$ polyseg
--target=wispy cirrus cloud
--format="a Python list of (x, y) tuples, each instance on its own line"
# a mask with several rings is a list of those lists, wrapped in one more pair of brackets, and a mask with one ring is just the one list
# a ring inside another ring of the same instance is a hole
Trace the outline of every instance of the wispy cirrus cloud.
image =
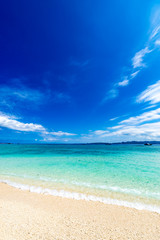
[(66, 132), (60, 131), (56, 131), (58, 132), (54, 131), (48, 132), (47, 131), (43, 133), (46, 135), (52, 135), (60, 137), (63, 136), (74, 136), (77, 134), (73, 133)]
[(150, 123), (147, 123), (139, 125), (124, 125), (120, 127), (117, 131), (110, 131), (110, 133), (107, 133), (102, 136), (103, 138), (106, 137), (116, 136), (127, 137), (127, 138), (131, 136), (133, 137), (132, 140), (138, 140), (143, 138), (143, 140), (150, 139), (160, 139), (160, 132), (156, 130), (159, 129), (160, 129), (160, 122), (154, 122)]
[[(71, 97), (66, 93), (61, 91), (51, 91), (49, 87), (50, 86), (45, 85), (43, 89), (33, 88), (28, 86), (23, 83), (21, 79), (13, 79), (8, 82), (8, 84), (1, 84), (0, 87), (0, 106), (9, 109), (13, 109), (14, 107), (19, 108), (17, 107), (24, 108), (37, 108), (49, 102), (52, 104), (53, 103), (64, 103), (64, 102), (68, 103), (71, 101)], [(28, 103), (26, 104), (24, 106), (24, 103)]]
[(99, 141), (107, 141), (111, 142), (111, 138), (113, 142), (115, 142), (119, 139), (127, 141), (130, 140), (136, 141), (137, 140), (145, 140), (149, 139), (153, 140), (160, 139), (160, 132), (156, 130), (159, 129), (160, 129), (160, 122), (154, 122), (152, 123), (147, 123), (136, 126), (137, 125), (131, 125), (115, 126), (115, 128), (104, 131), (103, 134), (99, 134), (97, 139), (97, 131), (90, 134), (90, 139), (95, 139)]
[(69, 64), (70, 66), (81, 67), (81, 68), (85, 67), (89, 64), (89, 60), (84, 60), (82, 61), (75, 59), (72, 57), (70, 60)]
[(131, 78), (132, 79), (136, 77), (140, 71), (141, 70), (138, 70), (132, 73), (131, 74), (130, 76)]
[(89, 141), (107, 141), (111, 142), (112, 141), (114, 142), (120, 140), (120, 141), (125, 140), (125, 141), (132, 140), (150, 140), (148, 139), (155, 140), (160, 140), (160, 130), (159, 132), (160, 126), (160, 108), (157, 108), (157, 109), (144, 112), (138, 115), (127, 118), (117, 123), (118, 124), (111, 127), (108, 127), (104, 130), (99, 130), (93, 131), (88, 134), (84, 135), (83, 138)]
[(141, 93), (136, 99), (137, 102), (140, 103), (145, 102), (149, 102), (151, 104), (159, 103), (160, 101), (160, 80), (155, 83), (155, 84), (148, 86), (146, 90)]
[(51, 135), (60, 136), (74, 136), (77, 134), (71, 133), (60, 131), (57, 132), (50, 132)]
[(146, 67), (146, 65), (143, 61), (143, 58), (148, 54), (152, 52), (154, 50), (149, 50), (148, 46), (146, 47), (143, 49), (142, 49), (135, 54), (135, 55), (132, 59), (132, 63), (133, 69), (138, 68), (142, 68)]
[(33, 102), (37, 102), (37, 104), (40, 104), (42, 101), (44, 96), (42, 92), (39, 91), (34, 89), (24, 88), (23, 89), (12, 87), (5, 86), (1, 86), (0, 89), (0, 99), (2, 104), (2, 101), (5, 97), (5, 101), (9, 103), (14, 100), (13, 99), (13, 98), (22, 102), (28, 100), (26, 101)]
[(8, 108), (9, 109), (16, 107), (24, 107), (24, 106), (24, 102), (29, 103), (25, 107), (32, 107), (30, 106), (36, 107), (42, 104), (44, 104), (47, 94), (45, 94), (45, 91), (43, 92), (37, 89), (30, 88), (26, 86), (18, 79), (17, 81), (12, 83), (12, 81), (11, 81), (6, 85), (2, 84), (1, 86), (0, 84), (0, 105), (1, 107), (4, 106)]
[(159, 39), (160, 33), (160, 6), (155, 6), (155, 7), (151, 16), (151, 25), (152, 27), (150, 36), (150, 40), (154, 39), (158, 37)]
[(44, 142), (54, 142), (59, 140), (60, 139), (50, 136), (52, 137), (49, 136), (44, 137), (41, 141)]
[(136, 125), (144, 122), (151, 121), (155, 120), (160, 119), (160, 108), (155, 109), (157, 110), (148, 111), (141, 114), (137, 116), (128, 118), (128, 119), (121, 121), (120, 124), (123, 124)]
[(118, 119), (120, 117), (116, 117), (109, 119), (109, 121), (114, 121)]
[(123, 80), (119, 82), (118, 81), (118, 86), (123, 87), (128, 85), (129, 83), (129, 79), (128, 81), (127, 77), (124, 77), (124, 80)]
[[(107, 98), (108, 97), (103, 98), (105, 99), (105, 101), (110, 98), (114, 98), (118, 96), (119, 88), (128, 86), (131, 80), (135, 78), (142, 70), (143, 69), (147, 67), (147, 65), (145, 61), (146, 57), (160, 47), (160, 7), (158, 7), (154, 13), (153, 17), (152, 18), (151, 28), (150, 32), (151, 32), (148, 39), (142, 48), (143, 49), (138, 50), (131, 59), (131, 64), (129, 68), (127, 68), (127, 72), (123, 74), (123, 75), (118, 82), (114, 84), (112, 89), (108, 92), (107, 96), (110, 96)], [(115, 95), (111, 95), (110, 92), (112, 91), (116, 91), (118, 93)]]
[[(52, 131), (48, 132), (50, 131), (44, 131), (40, 133), (42, 134), (40, 135), (44, 138), (40, 141), (49, 142), (55, 142), (55, 141), (59, 142), (63, 141), (64, 142), (71, 140), (73, 136), (75, 136), (78, 134), (66, 132), (60, 131), (56, 131), (58, 132), (54, 131), (54, 132)], [(67, 139), (65, 138), (68, 137)]]
[[(150, 85), (142, 92), (136, 97), (136, 102), (139, 103), (148, 103), (148, 106), (143, 109), (141, 114), (134, 116), (129, 117), (123, 120), (118, 122), (117, 125), (110, 127), (106, 128), (106, 130), (97, 130), (93, 132), (88, 135), (90, 138), (94, 138), (96, 135), (100, 139), (107, 139), (120, 137), (127, 140), (132, 138), (132, 140), (141, 139), (151, 139), (155, 138), (156, 139), (160, 139), (160, 109), (157, 104), (160, 103), (160, 80), (155, 83), (151, 85)], [(149, 109), (153, 107), (157, 109), (151, 110)], [(113, 118), (113, 120), (119, 119), (117, 118)]]
[(109, 133), (109, 131), (107, 130), (97, 130), (93, 132), (95, 135), (99, 135), (99, 136), (103, 135), (107, 133)]
[(156, 46), (160, 46), (160, 40), (156, 40), (155, 43)]
[[(153, 30), (150, 36), (150, 40), (154, 39), (159, 33), (160, 31), (160, 27), (159, 23), (160, 22), (156, 23), (156, 25)], [(153, 27), (155, 24), (154, 22)], [(159, 20), (160, 20), (160, 19), (159, 18)]]

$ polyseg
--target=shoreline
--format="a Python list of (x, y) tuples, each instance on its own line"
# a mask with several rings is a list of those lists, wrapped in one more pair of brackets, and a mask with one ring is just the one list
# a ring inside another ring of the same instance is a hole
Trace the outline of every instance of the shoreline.
[(40, 239), (50, 240), (55, 239), (67, 240), (68, 239), (104, 239), (108, 240), (117, 239), (131, 239), (135, 240), (146, 239), (160, 240), (160, 214), (143, 210), (138, 210), (121, 206), (105, 204), (98, 202), (70, 199), (25, 191), (20, 190), (3, 183), (0, 183), (0, 239), (7, 240), (31, 239), (35, 240)]
[(146, 203), (134, 201), (129, 201), (116, 198), (106, 197), (102, 197), (100, 196), (87, 194), (83, 192), (72, 191), (64, 190), (52, 189), (45, 187), (30, 185), (22, 183), (20, 183), (8, 180), (4, 180), (0, 179), (0, 184), (6, 184), (17, 189), (19, 189), (23, 191), (28, 191), (28, 192), (40, 194), (45, 195), (49, 195), (55, 197), (59, 197), (67, 199), (80, 200), (98, 202), (109, 205), (121, 206), (138, 210), (145, 210), (150, 212), (154, 212), (160, 214), (160, 205), (158, 205)]

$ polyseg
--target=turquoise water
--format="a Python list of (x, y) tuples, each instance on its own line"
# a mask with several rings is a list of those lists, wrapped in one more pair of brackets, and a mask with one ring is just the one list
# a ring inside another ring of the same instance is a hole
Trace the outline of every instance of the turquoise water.
[(0, 181), (22, 189), (26, 189), (31, 191), (65, 197), (98, 201), (134, 207), (141, 209), (151, 209), (155, 208), (159, 213), (160, 205), (160, 145), (147, 146), (141, 145), (22, 145), (10, 144), (12, 145), (0, 144)]

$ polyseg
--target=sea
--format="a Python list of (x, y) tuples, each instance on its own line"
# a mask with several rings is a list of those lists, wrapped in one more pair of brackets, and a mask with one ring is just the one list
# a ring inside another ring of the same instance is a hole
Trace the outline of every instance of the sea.
[(109, 204), (123, 206), (132, 208), (160, 213), (160, 145), (147, 146), (140, 144), (131, 144), (95, 145), (89, 144), (79, 145), (81, 144), (74, 145), (60, 144), (50, 145), (4, 144), (0, 144), (0, 182), (7, 184), (20, 189), (25, 190), (39, 194), (45, 194), (78, 200), (95, 201), (105, 204)]

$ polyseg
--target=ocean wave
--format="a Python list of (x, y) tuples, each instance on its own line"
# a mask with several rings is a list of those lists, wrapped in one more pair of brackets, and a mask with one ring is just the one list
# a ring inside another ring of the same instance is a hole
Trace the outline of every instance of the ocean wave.
[(58, 183), (66, 185), (71, 185), (75, 186), (84, 187), (92, 189), (101, 190), (111, 191), (112, 192), (126, 194), (134, 196), (138, 196), (142, 197), (153, 198), (160, 200), (160, 192), (152, 192), (148, 190), (142, 189), (127, 188), (123, 188), (119, 186), (109, 186), (102, 184), (95, 184), (93, 183), (76, 181), (64, 179), (53, 178), (42, 176), (35, 176), (25, 175), (27, 174), (22, 175), (10, 173), (6, 173), (1, 175), (17, 177), (28, 179), (38, 180), (43, 181), (48, 183), (52, 182), (53, 183)]
[(7, 184), (13, 187), (23, 190), (25, 190), (36, 193), (50, 195), (58, 197), (67, 198), (69, 199), (82, 200), (90, 201), (99, 202), (106, 204), (121, 206), (132, 208), (139, 210), (145, 210), (158, 213), (160, 214), (160, 207), (152, 205), (135, 202), (131, 202), (115, 199), (101, 197), (90, 195), (82, 194), (84, 193), (71, 192), (63, 190), (60, 190), (45, 188), (33, 186), (30, 186), (26, 184), (22, 184), (14, 182), (8, 180), (4, 180), (0, 179), (0, 182), (3, 183)]

